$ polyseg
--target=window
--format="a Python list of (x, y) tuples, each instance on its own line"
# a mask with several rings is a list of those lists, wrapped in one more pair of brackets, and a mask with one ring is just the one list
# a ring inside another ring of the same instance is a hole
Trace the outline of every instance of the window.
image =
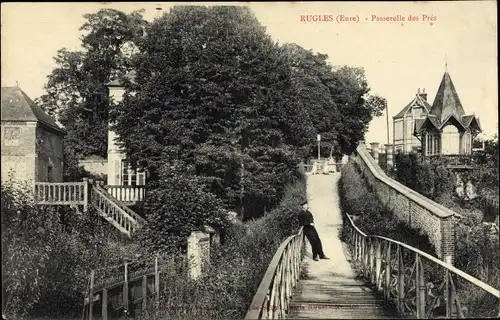
[(131, 166), (124, 160), (122, 161), (121, 180), (121, 185), (140, 186), (145, 185), (146, 181), (146, 174), (144, 170), (142, 169), (135, 170), (131, 168)]
[(466, 154), (470, 154), (471, 152), (471, 136), (470, 132), (465, 132), (463, 136), (464, 148), (464, 153)]
[(130, 182), (129, 175), (129, 163), (123, 160), (122, 162), (121, 175), (121, 185), (129, 185), (129, 180)]
[(445, 154), (459, 154), (460, 152), (460, 134), (458, 130), (458, 128), (453, 125), (448, 125), (443, 129), (442, 136), (442, 153)]
[(53, 182), (53, 168), (52, 166), (48, 166), (47, 171), (47, 182)]

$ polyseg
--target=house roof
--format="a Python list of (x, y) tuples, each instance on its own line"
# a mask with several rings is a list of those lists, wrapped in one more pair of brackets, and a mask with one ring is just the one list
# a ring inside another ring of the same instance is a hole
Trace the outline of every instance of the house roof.
[(63, 129), (48, 115), (25, 93), (18, 87), (1, 87), (1, 121), (29, 121), (42, 123), (60, 133), (65, 134), (67, 132)]
[(435, 115), (441, 124), (446, 119), (453, 113), (459, 120), (465, 114), (464, 110), (449, 74), (447, 71), (445, 71), (435, 98), (431, 109), (429, 113)]
[(416, 133), (421, 132), (427, 122), (431, 124), (435, 129), (439, 130), (439, 124), (437, 121), (436, 117), (432, 115), (428, 115), (426, 118), (422, 119), (416, 119), (415, 122), (415, 127), (414, 132)]
[(123, 77), (120, 77), (111, 81), (106, 84), (109, 87), (120, 87), (124, 86), (124, 79), (133, 82), (135, 82), (136, 76), (136, 72), (137, 71), (133, 70), (124, 75)]
[(396, 119), (404, 117), (404, 116), (408, 111), (410, 109), (415, 106), (422, 107), (423, 107), (425, 111), (423, 112), (426, 114), (428, 113), (431, 107), (432, 106), (417, 93), (414, 99), (397, 114), (398, 115), (393, 116), (393, 119)]

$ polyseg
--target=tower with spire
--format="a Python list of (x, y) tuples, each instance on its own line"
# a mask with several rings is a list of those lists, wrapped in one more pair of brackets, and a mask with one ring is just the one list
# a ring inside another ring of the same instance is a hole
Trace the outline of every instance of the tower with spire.
[(394, 128), (394, 140), (395, 150), (406, 153), (416, 149), (420, 150), (423, 156), (440, 155), (452, 155), (457, 154), (466, 155), (472, 153), (472, 140), (482, 131), (479, 120), (475, 115), (466, 113), (463, 107), (445, 63), (445, 71), (432, 106), (427, 103), (427, 95), (423, 96), (419, 89), (415, 98), (393, 118)]

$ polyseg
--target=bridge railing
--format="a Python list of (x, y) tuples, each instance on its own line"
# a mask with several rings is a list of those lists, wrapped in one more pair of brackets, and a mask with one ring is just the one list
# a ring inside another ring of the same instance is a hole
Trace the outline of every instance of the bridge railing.
[(461, 318), (484, 317), (499, 317), (500, 294), (498, 290), (474, 277), (431, 255), (403, 243), (382, 236), (367, 235), (356, 227), (351, 216), (346, 215), (348, 219), (344, 219), (344, 231), (346, 235), (346, 241), (351, 251), (352, 259), (362, 272), (365, 279), (375, 286), (376, 290), (384, 294), (385, 300), (396, 306), (400, 314), (416, 317), (420, 319), (435, 318)]
[(292, 293), (292, 289), (296, 286), (300, 276), (300, 264), (302, 260), (303, 235), (301, 227), (298, 233), (287, 238), (280, 246), (273, 257), (254, 297), (246, 315), (245, 319), (283, 319), (287, 312)]

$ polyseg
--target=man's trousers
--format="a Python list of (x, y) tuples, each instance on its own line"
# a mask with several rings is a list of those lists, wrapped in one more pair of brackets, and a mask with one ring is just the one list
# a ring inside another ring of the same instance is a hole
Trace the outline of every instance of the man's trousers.
[(304, 234), (307, 238), (312, 247), (313, 259), (319, 256), (320, 258), (324, 257), (323, 249), (322, 248), (322, 244), (318, 234), (314, 226), (304, 226), (303, 228), (303, 232)]

